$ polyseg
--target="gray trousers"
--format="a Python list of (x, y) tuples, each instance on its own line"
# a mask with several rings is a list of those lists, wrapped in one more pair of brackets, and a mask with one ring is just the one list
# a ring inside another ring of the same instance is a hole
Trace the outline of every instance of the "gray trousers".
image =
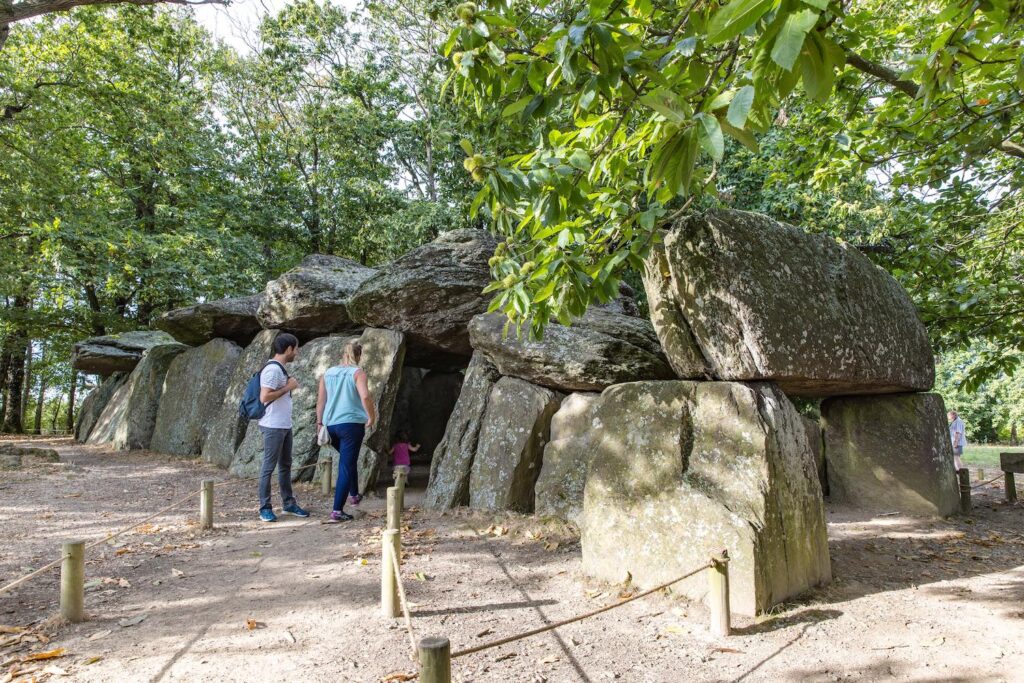
[(271, 480), (274, 470), (278, 469), (279, 486), (284, 507), (295, 504), (291, 483), (292, 445), (292, 429), (269, 428), (260, 426), (260, 430), (263, 438), (263, 459), (260, 473), (259, 486), (260, 510), (272, 510), (271, 493)]

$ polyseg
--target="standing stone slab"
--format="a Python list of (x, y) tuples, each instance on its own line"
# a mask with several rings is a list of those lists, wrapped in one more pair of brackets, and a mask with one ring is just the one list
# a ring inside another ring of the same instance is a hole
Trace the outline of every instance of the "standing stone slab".
[(602, 309), (591, 309), (567, 327), (553, 322), (546, 326), (543, 339), (518, 338), (512, 328), (505, 337), (506, 318), (503, 314), (493, 313), (477, 316), (470, 323), (470, 338), (474, 348), (487, 356), (503, 375), (517, 377), (532, 383), (562, 391), (586, 391), (601, 390), (613, 384), (645, 379), (672, 379), (674, 374), (665, 357), (650, 321)]
[[(639, 587), (649, 587), (673, 579), (707, 562), (711, 554), (723, 548), (729, 550), (732, 611), (750, 616), (831, 579), (823, 502), (808, 438), (798, 413), (782, 392), (771, 384), (671, 381), (616, 385), (603, 392), (593, 418), (599, 432), (585, 490), (582, 530), (583, 568), (589, 575), (617, 583), (630, 576)], [(693, 600), (705, 598), (708, 578), (702, 573), (673, 587)]]
[(217, 338), (227, 339), (243, 346), (248, 345), (262, 329), (256, 314), (263, 297), (260, 293), (256, 295), (221, 299), (172, 310), (165, 313), (158, 318), (154, 326), (172, 335), (177, 341), (194, 346), (202, 345)]
[(362, 283), (377, 272), (345, 258), (319, 254), (313, 254), (304, 258), (299, 265), (267, 284), (256, 316), (265, 328), (275, 328), (296, 334), (302, 341), (333, 333), (357, 331), (361, 326), (353, 322), (349, 312), (349, 298)]
[(887, 396), (833, 398), (823, 402), (821, 410), (825, 437), (825, 451), (831, 500), (864, 509), (882, 512), (896, 511), (920, 515), (947, 516), (959, 509), (959, 490), (954, 468), (952, 448), (948, 433), (943, 400), (938, 394), (903, 394)]
[(549, 438), (551, 417), (557, 410), (563, 395), (513, 377), (502, 377), (491, 390), (481, 428), (470, 479), (470, 506), (477, 509), (531, 512), (535, 506), (534, 486), (540, 471), (543, 449)]
[(391, 438), (391, 418), (402, 375), (402, 368), (406, 349), (404, 335), (396, 331), (370, 328), (364, 331), (360, 339), (362, 346), (362, 357), (359, 365), (367, 373), (368, 387), (374, 400), (377, 413), (377, 423), (366, 433), (359, 456), (358, 471), (360, 492), (365, 493), (373, 489), (386, 470)]
[(236, 450), (245, 437), (248, 425), (246, 420), (239, 416), (238, 407), (248, 382), (255, 372), (259, 371), (271, 356), (273, 342), (279, 332), (278, 330), (263, 330), (253, 340), (241, 353), (226, 386), (220, 405), (210, 413), (211, 419), (202, 447), (202, 455), (204, 460), (225, 469), (230, 466)]
[[(669, 268), (671, 297), (655, 286), (655, 319), (668, 353), (673, 356), (682, 343), (682, 326), (672, 322), (684, 319), (716, 378), (727, 380), (771, 380), (790, 395), (807, 396), (891, 393), (931, 389), (934, 379), (934, 362), (927, 334), (912, 302), (896, 280), (853, 247), (840, 244), (826, 235), (812, 234), (758, 214), (737, 211), (715, 210), (679, 221), (665, 239), (665, 261), (650, 268)], [(690, 363), (679, 359), (677, 369), (685, 369)], [(671, 330), (681, 333), (675, 338), (665, 332)]]
[(172, 362), (165, 377), (163, 392), (150, 446), (150, 450), (177, 455), (200, 455), (208, 429), (212, 423), (210, 417), (216, 414), (222, 405), (227, 388), (242, 351), (238, 345), (226, 339), (216, 339), (199, 347), (190, 349), (177, 356)]
[(175, 343), (153, 347), (148, 350), (122, 386), (116, 390), (88, 436), (86, 443), (108, 445), (116, 450), (149, 448), (163, 391), (165, 375), (174, 359), (189, 347)]
[(501, 375), (482, 353), (474, 353), (465, 374), (460, 394), (446, 427), (442, 440), (434, 450), (429, 481), (424, 500), (425, 507), (436, 509), (448, 509), (468, 504), (470, 478), (481, 428), (491, 392)]
[(79, 409), (75, 432), (76, 441), (85, 442), (94, 426), (111, 398), (120, 387), (124, 384), (128, 377), (128, 373), (118, 372), (109, 376), (86, 397)]
[(138, 365), (146, 351), (157, 346), (175, 343), (173, 337), (165, 332), (158, 331), (141, 330), (90, 338), (75, 343), (72, 353), (72, 368), (90, 374), (96, 374), (106, 377), (115, 372), (130, 372)]
[[(316, 404), (319, 380), (327, 369), (341, 362), (344, 345), (354, 337), (330, 336), (316, 339), (306, 344), (301, 345), (296, 360), (288, 365), (287, 370), (290, 377), (294, 377), (299, 385), (292, 393), (293, 440), (292, 449), (292, 470), (294, 479), (310, 479), (313, 475), (313, 467), (296, 474), (296, 470), (317, 460), (320, 448), (316, 442)], [(231, 473), (243, 477), (257, 477), (262, 461), (262, 436), (258, 428), (258, 421), (252, 419), (247, 426), (245, 437), (235, 452), (230, 467)]]
[(815, 461), (819, 480), (824, 495), (828, 496), (829, 492), (826, 463), (824, 449), (824, 435), (820, 422), (804, 415), (801, 415), (802, 421), (804, 425)]
[(536, 484), (536, 514), (551, 516), (577, 523), (583, 512), (584, 489), (590, 461), (594, 452), (593, 438), (598, 431), (593, 424), (595, 411), (599, 403), (600, 393), (573, 393), (563, 400), (557, 412), (552, 416), (550, 439), (544, 450), (541, 472)]
[(495, 253), (496, 241), (487, 232), (475, 230), (459, 230), (442, 234), (433, 242), (423, 245), (400, 257), (362, 284), (349, 303), (352, 318), (366, 325), (397, 330), (406, 334), (409, 351), (407, 360), (412, 366), (445, 369), (454, 365), (463, 366), (466, 361), (454, 362), (452, 358), (468, 358), (472, 353), (467, 326), (472, 316), (485, 312), (490, 298), (481, 292), (490, 282), (489, 258)]

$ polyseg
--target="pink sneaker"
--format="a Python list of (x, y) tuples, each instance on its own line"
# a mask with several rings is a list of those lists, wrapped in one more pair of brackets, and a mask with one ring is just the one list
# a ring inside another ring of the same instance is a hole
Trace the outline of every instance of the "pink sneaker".
[(362, 496), (358, 494), (349, 497), (349, 503), (354, 506), (358, 506), (362, 500)]

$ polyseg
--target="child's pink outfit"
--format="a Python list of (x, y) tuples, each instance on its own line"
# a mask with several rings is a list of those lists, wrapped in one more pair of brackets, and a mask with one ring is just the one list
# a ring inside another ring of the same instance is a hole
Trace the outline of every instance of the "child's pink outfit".
[(393, 445), (393, 466), (404, 466), (408, 467), (410, 464), (410, 456), (409, 443), (398, 442)]

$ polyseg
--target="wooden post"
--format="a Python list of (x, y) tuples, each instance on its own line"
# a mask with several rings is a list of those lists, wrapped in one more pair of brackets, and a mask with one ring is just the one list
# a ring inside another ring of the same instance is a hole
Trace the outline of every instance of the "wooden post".
[(1016, 502), (1017, 498), (1015, 486), (1015, 478), (1013, 472), (1006, 471), (1004, 473), (1005, 495), (1006, 502), (1011, 503)]
[(205, 478), (202, 482), (200, 505), (201, 529), (213, 529), (214, 486), (214, 480)]
[(712, 565), (708, 571), (709, 581), (709, 605), (711, 612), (711, 632), (717, 636), (729, 636), (731, 631), (728, 566), (729, 559), (727, 551), (723, 549), (720, 553), (713, 555), (711, 559)]
[(401, 503), (399, 495), (399, 491), (397, 487), (389, 487), (387, 490), (387, 524), (386, 528), (390, 530), (399, 530), (401, 525)]
[(398, 490), (398, 501), (399, 499), (398, 507), (400, 511), (404, 510), (404, 493), (406, 485), (407, 473), (403, 471), (396, 471), (394, 477), (396, 486)]
[(978, 468), (975, 471), (975, 476), (978, 481), (983, 481), (985, 477), (985, 473), (984, 469)]
[(381, 605), (383, 616), (396, 619), (401, 613), (397, 582), (392, 555), (400, 559), (400, 532), (396, 530), (384, 530), (382, 534), (381, 577)]
[(321, 491), (324, 496), (329, 496), (332, 488), (332, 476), (333, 464), (332, 459), (329, 458), (320, 462), (321, 473)]
[(76, 623), (84, 621), (84, 541), (72, 541), (63, 543), (62, 547), (63, 559), (61, 567), (60, 602), (60, 615), (69, 622)]
[(421, 639), (418, 646), (419, 660), (419, 683), (451, 683), (451, 672), (450, 641), (444, 637), (434, 636)]
[(968, 468), (962, 468), (957, 471), (957, 476), (959, 481), (960, 503), (960, 508), (962, 513), (967, 513), (972, 509), (970, 475)]

